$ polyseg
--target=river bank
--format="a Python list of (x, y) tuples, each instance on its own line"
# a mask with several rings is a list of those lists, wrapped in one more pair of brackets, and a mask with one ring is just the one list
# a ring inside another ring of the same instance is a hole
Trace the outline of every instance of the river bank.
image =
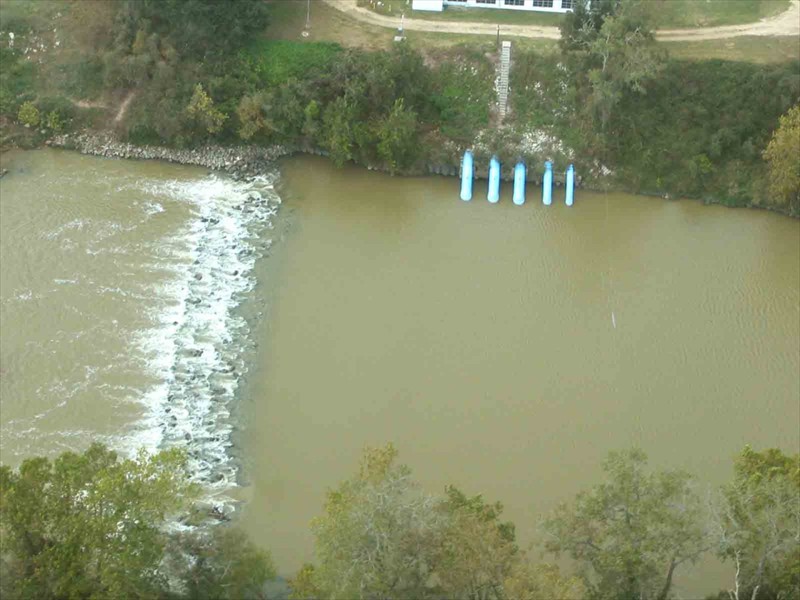
[[(275, 144), (270, 146), (231, 146), (210, 145), (189, 149), (180, 149), (163, 146), (148, 146), (138, 145), (116, 139), (111, 132), (81, 132), (54, 136), (44, 142), (44, 146), (78, 151), (82, 154), (114, 158), (138, 160), (159, 160), (173, 163), (198, 166), (228, 173), (235, 179), (246, 179), (274, 169), (276, 160), (292, 156), (303, 155), (330, 156), (326, 150), (314, 147)], [(670, 200), (678, 199), (667, 193), (647, 192), (619, 184), (611, 171), (599, 166), (591, 174), (588, 180), (579, 173), (576, 177), (576, 187), (587, 191), (628, 193)], [(448, 162), (428, 163), (395, 175), (415, 177), (429, 175), (460, 177), (460, 162), (457, 158), (458, 154), (449, 148), (445, 148), (454, 158)], [(798, 219), (800, 215), (777, 207), (761, 204), (750, 203), (736, 208), (753, 208), (762, 209)], [(475, 166), (475, 179), (488, 180), (488, 158), (484, 157), (486, 166)], [(513, 165), (502, 165), (501, 180), (508, 182), (513, 181)], [(541, 176), (529, 167), (526, 180), (529, 184), (541, 185)], [(712, 198), (690, 198), (706, 205), (718, 205), (730, 206), (726, 202), (716, 201)], [(371, 165), (360, 165), (370, 171), (389, 173), (389, 169), (384, 165)], [(557, 173), (554, 177), (554, 186), (559, 187), (564, 185), (563, 175)]]

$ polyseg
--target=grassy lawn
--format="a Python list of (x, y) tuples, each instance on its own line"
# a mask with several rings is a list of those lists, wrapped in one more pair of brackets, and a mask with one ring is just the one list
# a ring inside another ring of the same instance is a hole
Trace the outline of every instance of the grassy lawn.
[[(773, 16), (787, 9), (789, 5), (789, 0), (648, 0), (655, 11), (659, 28), (685, 28), (740, 24), (754, 22), (766, 17)], [(447, 6), (443, 12), (412, 11), (410, 0), (360, 0), (360, 4), (380, 14), (399, 17), (403, 12), (407, 18), (448, 21), (464, 21), (507, 24), (545, 26), (558, 26), (562, 19), (562, 15), (554, 13), (502, 10), (487, 8), (463, 8), (455, 6)]]
[[(389, 48), (393, 42), (394, 29), (368, 24), (354, 19), (324, 3), (312, 1), (310, 33), (308, 37), (302, 37), (306, 19), (306, 2), (299, 0), (271, 0), (269, 4), (271, 16), (270, 25), (265, 36), (271, 40), (291, 40), (299, 42), (335, 42), (344, 47), (358, 47), (376, 50)], [(494, 35), (480, 36), (465, 34), (433, 33), (405, 30), (407, 40), (430, 59), (435, 60), (438, 51), (464, 44), (479, 46), (493, 45), (497, 41)], [(556, 42), (552, 40), (520, 39), (504, 36), (503, 39), (509, 39), (526, 47), (544, 49), (555, 48)]]
[(659, 28), (686, 28), (731, 25), (754, 22), (766, 17), (773, 16), (786, 10), (790, 4), (789, 0), (648, 0), (653, 4)]
[(267, 38), (273, 40), (288, 40), (317, 42), (322, 41), (335, 42), (347, 47), (360, 47), (370, 49), (386, 49), (391, 45), (393, 36), (392, 30), (363, 23), (354, 19), (324, 3), (315, 1), (311, 3), (310, 33), (308, 37), (301, 37), (306, 21), (307, 3), (299, 0), (270, 0), (268, 4), (270, 13), (270, 24), (266, 33)]
[(750, 36), (726, 39), (691, 42), (664, 42), (663, 44), (668, 50), (671, 56), (676, 58), (700, 60), (705, 59), (718, 59), (748, 62), (760, 64), (775, 63), (794, 60), (800, 60), (800, 39), (792, 36), (786, 37), (760, 37)]

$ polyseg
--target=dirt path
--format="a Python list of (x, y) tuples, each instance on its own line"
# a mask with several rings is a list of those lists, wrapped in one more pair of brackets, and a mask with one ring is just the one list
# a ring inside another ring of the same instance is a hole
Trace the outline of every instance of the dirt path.
[(135, 95), (135, 90), (131, 90), (123, 101), (114, 119), (114, 124), (121, 122), (125, 115), (129, 106)]
[[(666, 41), (693, 41), (722, 39), (743, 36), (800, 36), (800, 0), (793, 0), (788, 10), (781, 14), (748, 24), (704, 28), (663, 30), (657, 32), (658, 39)], [(496, 35), (498, 25), (489, 23), (434, 21), (414, 18), (404, 20), (405, 30), (483, 35)], [(362, 22), (383, 27), (395, 28), (399, 27), (399, 18), (380, 15), (357, 5), (355, 0), (323, 0), (324, 2)], [(560, 37), (558, 28), (550, 26), (502, 25), (500, 30), (504, 35), (521, 37), (555, 39)]]

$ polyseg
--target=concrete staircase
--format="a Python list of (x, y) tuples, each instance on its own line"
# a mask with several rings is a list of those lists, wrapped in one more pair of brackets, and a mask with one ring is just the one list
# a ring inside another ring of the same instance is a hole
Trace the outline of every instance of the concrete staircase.
[(507, 111), (508, 94), (509, 82), (510, 58), (511, 52), (511, 41), (503, 41), (502, 46), (500, 60), (500, 76), (498, 94), (498, 100), (500, 119), (505, 118)]

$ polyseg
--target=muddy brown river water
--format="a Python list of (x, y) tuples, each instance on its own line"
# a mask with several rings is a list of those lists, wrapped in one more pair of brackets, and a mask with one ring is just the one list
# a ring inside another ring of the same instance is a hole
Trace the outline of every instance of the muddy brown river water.
[[(460, 202), (455, 178), (394, 178), (355, 168), (336, 169), (321, 158), (295, 158), (283, 162), (279, 212), (271, 183), (241, 184), (199, 169), (154, 163), (106, 160), (43, 150), (3, 159), (11, 172), (0, 183), (0, 460), (15, 465), (25, 456), (83, 447), (96, 438), (122, 448), (183, 444), (192, 452), (199, 478), (247, 501), (241, 521), (255, 539), (271, 550), (283, 574), (314, 558), (309, 521), (321, 511), (325, 491), (355, 471), (362, 446), (392, 441), (428, 491), (441, 491), (447, 483), (504, 503), (524, 543), (534, 541), (539, 517), (599, 478), (601, 461), (608, 451), (638, 445), (647, 451), (655, 468), (687, 468), (703, 486), (716, 485), (730, 477), (732, 458), (746, 444), (800, 450), (800, 222), (771, 213), (580, 190), (571, 209), (556, 192), (554, 205), (545, 209), (532, 192), (525, 207), (512, 206), (507, 186), (497, 206), (484, 201), (482, 181), (471, 203)], [(693, 598), (724, 586), (727, 571), (711, 560), (680, 576), (677, 592)], [(229, 491), (237, 475), (246, 485)]]

